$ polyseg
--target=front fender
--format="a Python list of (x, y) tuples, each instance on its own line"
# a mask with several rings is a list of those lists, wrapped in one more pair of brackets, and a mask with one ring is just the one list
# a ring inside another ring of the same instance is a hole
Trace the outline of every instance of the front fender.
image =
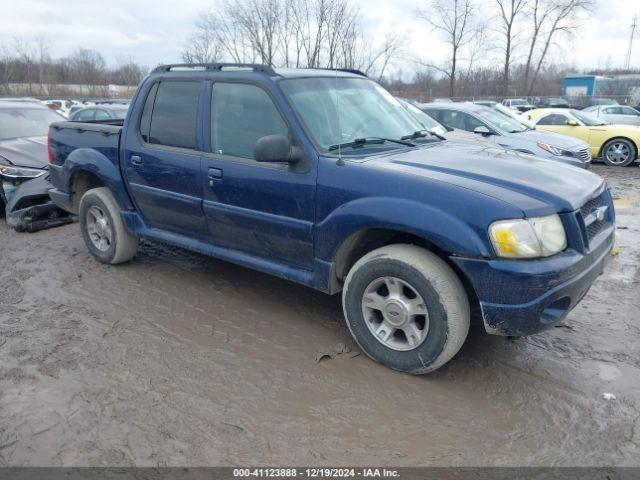
[(360, 230), (373, 228), (395, 230), (421, 237), (449, 254), (457, 254), (474, 257), (488, 257), (492, 255), (484, 227), (470, 225), (453, 215), (430, 205), (410, 200), (385, 197), (369, 197), (357, 199), (342, 205), (317, 224), (315, 238), (317, 248), (316, 257), (325, 261), (331, 262), (343, 241)]
[[(123, 210), (129, 210), (133, 209), (133, 205), (124, 187), (122, 177), (119, 168), (114, 162), (101, 152), (91, 148), (79, 148), (70, 153), (65, 161), (64, 168), (65, 176), (64, 183), (66, 184), (68, 192), (72, 192), (74, 176), (81, 172), (86, 172), (96, 176), (105, 186), (109, 188)], [(114, 153), (117, 157), (118, 153), (116, 149)]]

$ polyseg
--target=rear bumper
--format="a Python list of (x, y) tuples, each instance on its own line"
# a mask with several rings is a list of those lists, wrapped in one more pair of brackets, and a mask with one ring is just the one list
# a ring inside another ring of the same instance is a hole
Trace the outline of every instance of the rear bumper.
[(518, 336), (536, 333), (552, 326), (563, 319), (580, 301), (586, 294), (592, 284), (602, 272), (613, 248), (614, 238), (613, 227), (602, 232), (602, 241), (593, 251), (583, 254), (571, 249), (547, 259), (528, 261), (469, 259), (452, 257), (452, 259), (472, 283), (479, 300), (486, 331), (491, 334), (513, 336)]
[(68, 184), (63, 178), (63, 167), (51, 163), (50, 167), (49, 180), (53, 188), (49, 189), (49, 195), (52, 201), (60, 208), (70, 213), (77, 213), (73, 211), (73, 194), (69, 192), (65, 192), (57, 187)]

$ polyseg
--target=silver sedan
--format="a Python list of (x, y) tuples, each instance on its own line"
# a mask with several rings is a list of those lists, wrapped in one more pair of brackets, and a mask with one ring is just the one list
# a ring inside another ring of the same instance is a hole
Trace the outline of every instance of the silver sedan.
[(632, 107), (623, 105), (595, 105), (582, 110), (598, 118), (611, 124), (617, 124), (640, 125), (640, 112)]

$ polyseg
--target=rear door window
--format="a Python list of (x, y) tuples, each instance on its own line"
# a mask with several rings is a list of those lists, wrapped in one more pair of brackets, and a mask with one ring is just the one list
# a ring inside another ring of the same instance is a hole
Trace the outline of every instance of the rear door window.
[(145, 142), (149, 142), (149, 136), (151, 117), (156, 94), (159, 83), (155, 83), (151, 88), (148, 93), (146, 98), (142, 113), (140, 119), (140, 125), (139, 127), (141, 136)]
[(269, 95), (261, 88), (251, 84), (231, 83), (214, 83), (211, 102), (211, 134), (212, 152), (219, 154), (251, 159), (255, 158), (254, 149), (258, 140), (264, 136), (278, 134), (288, 136), (288, 127)]
[(198, 102), (202, 86), (202, 82), (174, 81), (166, 81), (159, 84), (155, 98), (150, 124), (148, 138), (149, 143), (174, 147), (197, 149), (196, 135)]

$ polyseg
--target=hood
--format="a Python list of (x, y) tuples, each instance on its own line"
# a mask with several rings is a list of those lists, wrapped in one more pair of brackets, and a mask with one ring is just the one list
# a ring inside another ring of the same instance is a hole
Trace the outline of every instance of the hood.
[(2, 157), (15, 166), (37, 168), (45, 169), (48, 164), (47, 139), (46, 135), (41, 137), (26, 137), (11, 139), (0, 141), (0, 157)]
[(522, 210), (526, 216), (534, 216), (573, 211), (579, 208), (599, 190), (603, 187), (604, 180), (597, 175), (579, 168), (526, 154), (521, 154), (496, 147), (455, 141), (437, 143), (395, 154), (369, 158), (366, 162), (373, 166), (389, 169), (415, 177), (423, 177), (456, 185), (506, 202)]
[(536, 144), (540, 142), (556, 147), (574, 152), (588, 148), (590, 146), (585, 142), (576, 138), (552, 132), (537, 130), (529, 130), (519, 133), (508, 134), (509, 137), (517, 139), (518, 141), (529, 142)]

